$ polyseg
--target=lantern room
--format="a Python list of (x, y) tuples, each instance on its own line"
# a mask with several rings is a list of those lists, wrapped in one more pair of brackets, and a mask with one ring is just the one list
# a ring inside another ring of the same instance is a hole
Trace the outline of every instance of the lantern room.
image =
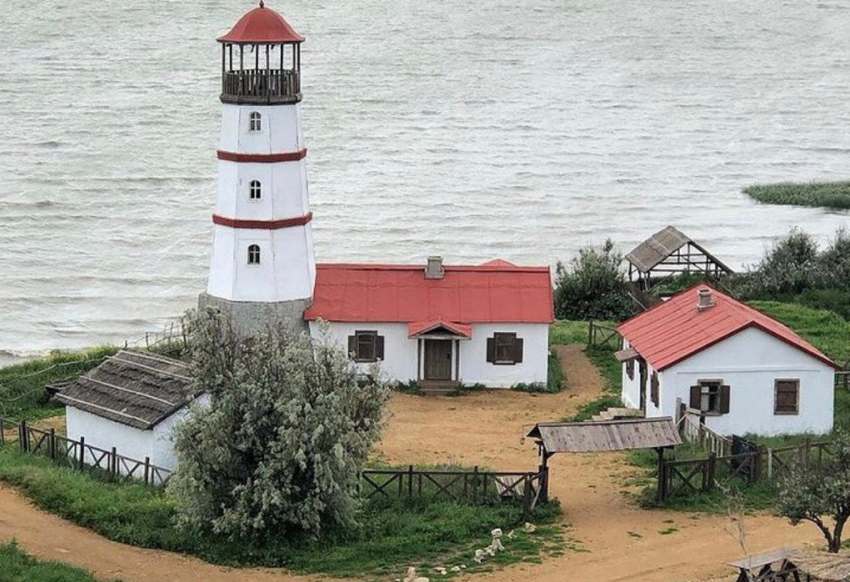
[(245, 14), (228, 33), (217, 39), (222, 46), (222, 82), (221, 101), (225, 103), (242, 104), (263, 104), (268, 105), (300, 102), (301, 98), (300, 87), (300, 44), (305, 40), (286, 21), (279, 13), (265, 6), (261, 0), (258, 7)]

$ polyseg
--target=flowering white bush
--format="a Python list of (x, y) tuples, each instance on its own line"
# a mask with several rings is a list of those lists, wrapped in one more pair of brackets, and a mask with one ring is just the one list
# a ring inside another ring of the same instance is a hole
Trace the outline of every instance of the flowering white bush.
[(258, 538), (299, 530), (314, 535), (329, 527), (353, 526), (359, 502), (358, 475), (370, 449), (379, 437), (384, 406), (390, 391), (375, 369), (366, 379), (357, 375), (346, 353), (326, 337), (315, 342), (306, 333), (295, 339), (281, 327), (270, 327), (264, 335), (240, 344), (225, 319), (210, 309), (186, 314), (196, 385), (210, 395), (209, 407), (198, 407), (176, 431), (175, 444), (179, 465), (167, 488), (178, 504), (179, 525), (190, 530), (210, 529), (217, 534)]

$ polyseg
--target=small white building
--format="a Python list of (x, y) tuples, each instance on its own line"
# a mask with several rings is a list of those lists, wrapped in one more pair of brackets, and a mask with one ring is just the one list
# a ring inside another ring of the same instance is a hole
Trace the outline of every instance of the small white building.
[(623, 350), (616, 354), (623, 364), (622, 396), (625, 406), (641, 409), (646, 417), (680, 417), (683, 405), (687, 413), (700, 417), (708, 428), (723, 435), (744, 434), (774, 435), (798, 433), (826, 433), (833, 428), (834, 362), (783, 324), (703, 283), (682, 292), (621, 324), (618, 329), (624, 340)]
[(371, 363), (381, 360), (383, 371), (392, 379), (405, 382), (416, 381), (432, 386), (482, 384), (489, 387), (508, 387), (520, 383), (546, 383), (548, 367), (548, 328), (553, 319), (551, 274), (548, 267), (522, 267), (498, 260), (475, 266), (444, 266), (440, 257), (431, 257), (426, 265), (318, 264), (313, 305), (304, 313), (313, 335), (320, 333), (320, 320), (328, 323), (332, 337), (347, 348), (364, 372)]
[[(175, 427), (187, 414), (191, 403), (199, 397), (193, 390), (189, 367), (183, 362), (155, 354), (122, 350), (54, 395), (55, 399), (66, 405), (66, 430), (68, 438), (78, 442), (83, 436), (85, 445), (108, 451), (114, 447), (118, 455), (143, 462), (147, 458), (152, 465), (173, 471), (178, 464), (172, 441), (172, 434)], [(87, 463), (93, 463), (92, 453), (87, 451), (85, 458)], [(119, 470), (126, 472), (125, 468), (119, 464)]]

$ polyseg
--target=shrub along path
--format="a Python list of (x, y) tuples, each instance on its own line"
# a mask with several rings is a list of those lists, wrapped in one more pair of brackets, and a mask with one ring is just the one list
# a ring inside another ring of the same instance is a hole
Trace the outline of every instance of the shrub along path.
[[(525, 564), (475, 576), (477, 580), (560, 582), (565, 579), (606, 581), (635, 580), (647, 581), (702, 580), (728, 573), (723, 564), (742, 555), (736, 539), (723, 530), (731, 525), (728, 518), (638, 509), (629, 496), (627, 482), (637, 474), (621, 454), (601, 455), (559, 455), (552, 460), (552, 494), (561, 500), (565, 524), (572, 525), (568, 535), (578, 539), (586, 552), (567, 551), (563, 556), (546, 560), (541, 564)], [(530, 394), (510, 391), (475, 392), (459, 397), (422, 397), (395, 393), (391, 402), (393, 416), (380, 447), (382, 459), (395, 464), (460, 462), (505, 470), (536, 469), (537, 459), (533, 442), (522, 438), (535, 422), (563, 418), (602, 392), (603, 382), (578, 345), (558, 348), (567, 380), (567, 389), (558, 394)], [(0, 543), (16, 538), (23, 550), (39, 558), (64, 561), (88, 569), (101, 578), (119, 578), (127, 582), (272, 582), (319, 579), (293, 576), (279, 569), (229, 569), (168, 552), (140, 549), (110, 541), (35, 508), (9, 487), (0, 485)], [(815, 527), (791, 528), (784, 520), (764, 515), (744, 518), (750, 552), (820, 542)]]

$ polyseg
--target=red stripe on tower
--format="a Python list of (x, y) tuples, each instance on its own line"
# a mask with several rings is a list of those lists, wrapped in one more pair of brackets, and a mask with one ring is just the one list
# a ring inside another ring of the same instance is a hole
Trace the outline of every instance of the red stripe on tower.
[(239, 153), (221, 150), (217, 150), (217, 156), (220, 160), (244, 163), (270, 163), (298, 161), (306, 157), (307, 152), (306, 148), (295, 152), (271, 154), (255, 154)]
[(213, 222), (218, 225), (234, 228), (249, 229), (260, 229), (273, 230), (307, 225), (312, 219), (312, 211), (306, 215), (284, 219), (272, 220), (251, 220), (228, 218), (213, 213)]

